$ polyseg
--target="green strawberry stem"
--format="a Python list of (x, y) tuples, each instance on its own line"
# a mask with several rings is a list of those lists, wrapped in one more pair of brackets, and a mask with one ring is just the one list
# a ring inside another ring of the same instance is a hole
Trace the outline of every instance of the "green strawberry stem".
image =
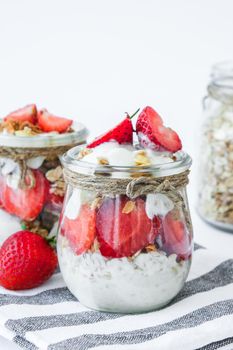
[(55, 248), (56, 246), (56, 241), (57, 243), (56, 236), (52, 236), (54, 237), (45, 237), (46, 241), (53, 247), (51, 248)]
[(21, 226), (22, 230), (27, 230), (27, 226), (26, 226), (25, 222), (21, 222)]
[(130, 116), (129, 115), (127, 116), (131, 119), (139, 112), (140, 108), (139, 108), (135, 111), (137, 112), (132, 113), (134, 114)]

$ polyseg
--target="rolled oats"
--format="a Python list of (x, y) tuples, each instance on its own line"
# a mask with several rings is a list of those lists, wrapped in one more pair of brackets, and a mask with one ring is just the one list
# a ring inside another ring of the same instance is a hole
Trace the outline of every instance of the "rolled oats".
[(46, 178), (51, 182), (56, 182), (60, 179), (62, 178), (63, 174), (62, 167), (60, 166), (58, 166), (54, 169), (52, 169), (46, 172)]
[(82, 159), (83, 157), (91, 153), (93, 151), (89, 148), (86, 148), (82, 149), (79, 153), (77, 157), (78, 160)]
[(209, 118), (204, 127), (202, 140), (203, 140), (201, 151), (200, 182), (199, 185), (199, 210), (203, 217), (214, 222), (222, 222), (228, 224), (233, 224), (233, 108), (229, 114), (224, 111), (218, 115)]

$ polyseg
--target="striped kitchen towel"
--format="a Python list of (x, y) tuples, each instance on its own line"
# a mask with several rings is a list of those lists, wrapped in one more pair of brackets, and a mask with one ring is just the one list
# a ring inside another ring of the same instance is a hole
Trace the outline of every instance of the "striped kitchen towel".
[(196, 245), (192, 267), (188, 280), (180, 293), (166, 308), (145, 314), (129, 315), (115, 314), (92, 311), (81, 305), (66, 288), (60, 273), (55, 274), (47, 283), (37, 289), (21, 292), (11, 292), (0, 288), (0, 334), (16, 343), (24, 349), (75, 350), (73, 349), (84, 350), (94, 348), (101, 350), (141, 350), (160, 349), (167, 350), (182, 349), (187, 350), (200, 349), (204, 350), (225, 349), (233, 349), (233, 259), (228, 259), (210, 252), (206, 249)]

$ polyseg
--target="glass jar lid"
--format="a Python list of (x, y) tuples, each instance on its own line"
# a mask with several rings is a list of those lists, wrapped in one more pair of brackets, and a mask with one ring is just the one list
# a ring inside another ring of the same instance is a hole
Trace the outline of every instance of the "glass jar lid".
[(221, 77), (213, 80), (208, 86), (208, 89), (209, 95), (215, 99), (220, 101), (225, 104), (229, 105), (233, 105), (233, 76), (224, 76), (226, 77)]
[(220, 62), (213, 65), (211, 71), (211, 79), (216, 79), (226, 77), (233, 77), (233, 61), (222, 61), (224, 62)]
[(72, 132), (60, 134), (55, 132), (48, 133), (44, 133), (33, 136), (20, 136), (2, 132), (0, 135), (0, 146), (8, 147), (31, 148), (45, 148), (63, 146), (70, 145), (74, 145), (78, 143), (84, 143), (88, 135), (88, 131), (86, 127), (82, 124), (78, 122), (73, 122), (72, 127), (73, 131)]
[(124, 166), (104, 165), (100, 165), (92, 163), (87, 162), (83, 160), (78, 159), (79, 152), (84, 148), (83, 144), (82, 146), (77, 146), (71, 149), (63, 155), (62, 159), (61, 159), (63, 166), (77, 173), (89, 175), (101, 175), (105, 176), (108, 175), (116, 178), (129, 177), (133, 176), (135, 174), (143, 176), (148, 176), (148, 174), (152, 174), (153, 176), (158, 177), (169, 176), (181, 173), (189, 169), (192, 163), (192, 159), (186, 152), (182, 151), (178, 151), (175, 155), (175, 159), (174, 161), (161, 164), (155, 164), (148, 166)]

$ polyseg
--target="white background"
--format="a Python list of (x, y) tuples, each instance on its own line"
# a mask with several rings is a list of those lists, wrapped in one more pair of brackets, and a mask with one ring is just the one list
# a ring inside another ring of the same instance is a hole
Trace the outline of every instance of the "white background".
[[(26, 104), (34, 102), (59, 115), (74, 118), (85, 123), (91, 131), (91, 136), (97, 135), (120, 121), (126, 111), (133, 113), (139, 106), (152, 105), (157, 109), (169, 125), (177, 130), (183, 140), (184, 147), (193, 157), (194, 163), (189, 191), (196, 241), (221, 253), (232, 255), (233, 243), (233, 235), (218, 231), (201, 222), (195, 213), (194, 207), (197, 190), (196, 181), (198, 159), (199, 133), (202, 118), (201, 111), (201, 100), (205, 93), (211, 65), (219, 61), (233, 59), (233, 1), (229, 0), (85, 0), (0, 0), (0, 115), (4, 116), (8, 112)], [(14, 348), (0, 342), (1, 350)]]

